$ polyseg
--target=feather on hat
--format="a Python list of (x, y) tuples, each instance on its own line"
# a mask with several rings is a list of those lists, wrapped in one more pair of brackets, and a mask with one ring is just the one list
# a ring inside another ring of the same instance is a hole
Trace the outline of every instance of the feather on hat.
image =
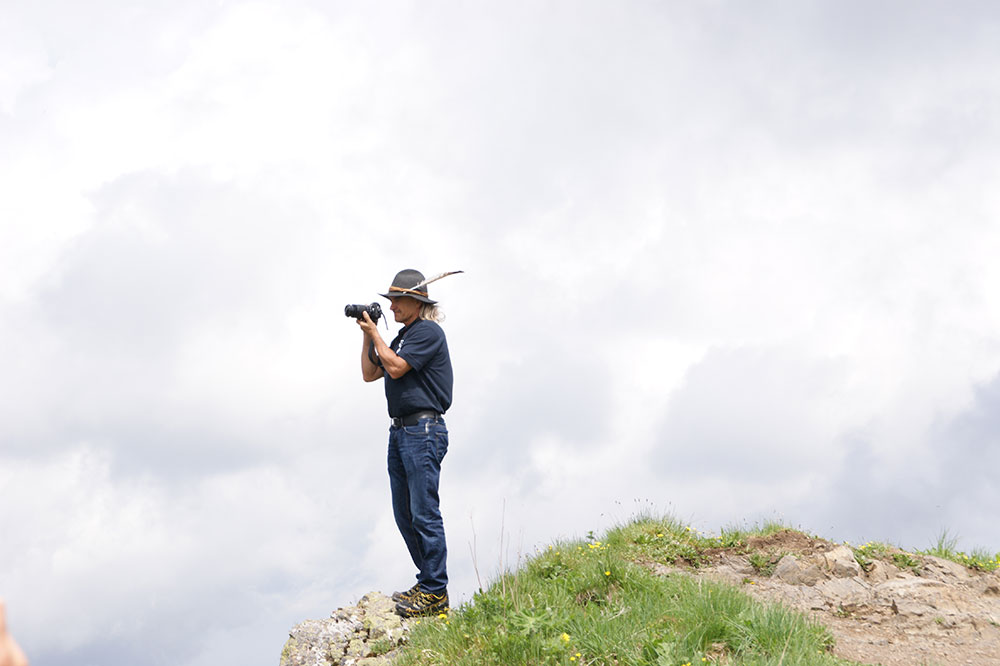
[(426, 280), (421, 272), (413, 269), (405, 269), (397, 273), (387, 293), (380, 295), (391, 300), (395, 297), (408, 296), (425, 303), (432, 305), (438, 303), (428, 297), (427, 285), (450, 275), (464, 272), (460, 270), (442, 273)]

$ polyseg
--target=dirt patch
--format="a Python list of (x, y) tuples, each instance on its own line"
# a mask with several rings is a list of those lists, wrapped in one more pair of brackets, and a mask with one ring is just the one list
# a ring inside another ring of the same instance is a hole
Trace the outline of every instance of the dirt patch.
[[(701, 551), (704, 562), (717, 565), (724, 562), (735, 553), (739, 554), (778, 555), (791, 554), (799, 556), (804, 556), (819, 552), (825, 552), (835, 548), (837, 544), (818, 538), (812, 538), (800, 532), (786, 529), (764, 536), (758, 536), (749, 538), (744, 545), (737, 547), (721, 547), (707, 548)], [(683, 566), (687, 563), (677, 562), (677, 566)]]
[(826, 552), (834, 549), (837, 545), (822, 539), (810, 537), (803, 533), (786, 529), (764, 536), (752, 537), (747, 540), (746, 547), (748, 551), (768, 551), (772, 550), (783, 551), (799, 555), (806, 555), (816, 552)]

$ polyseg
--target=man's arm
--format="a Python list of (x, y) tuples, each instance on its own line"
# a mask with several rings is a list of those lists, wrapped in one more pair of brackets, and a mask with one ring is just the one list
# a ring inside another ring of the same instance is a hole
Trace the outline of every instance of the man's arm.
[(373, 363), (369, 355), (369, 351), (372, 347), (372, 343), (371, 338), (365, 335), (363, 341), (361, 357), (361, 361), (363, 378), (365, 382), (371, 382), (376, 380), (382, 378), (384, 374), (383, 369)]
[[(365, 311), (362, 320), (358, 320), (359, 325), (365, 333), (365, 338), (362, 356), (362, 364), (365, 381), (373, 381), (382, 377), (385, 372), (393, 379), (398, 379), (407, 373), (411, 368), (408, 362), (391, 350), (382, 338), (375, 324)], [(374, 343), (375, 350), (382, 364), (382, 369), (375, 366), (368, 357), (368, 346), (370, 342)], [(378, 373), (368, 373), (368, 367), (376, 369)]]

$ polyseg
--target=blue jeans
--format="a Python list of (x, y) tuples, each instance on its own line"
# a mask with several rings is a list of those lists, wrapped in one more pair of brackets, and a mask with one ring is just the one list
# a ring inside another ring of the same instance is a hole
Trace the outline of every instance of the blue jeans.
[(390, 427), (388, 450), (388, 468), (395, 521), (418, 571), (417, 581), (424, 590), (436, 594), (445, 591), (448, 582), (446, 567), (447, 551), (442, 517), (440, 512), (438, 491), (441, 463), (448, 449), (448, 432), (443, 420), (421, 419), (416, 426)]

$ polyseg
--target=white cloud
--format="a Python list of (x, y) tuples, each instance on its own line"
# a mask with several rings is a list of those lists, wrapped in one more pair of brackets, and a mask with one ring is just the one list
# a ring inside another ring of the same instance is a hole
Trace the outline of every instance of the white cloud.
[(109, 0), (83, 11), (50, 3), (5, 10), (0, 46), (0, 177), (6, 185), (0, 198), (0, 490), (18, 510), (1, 516), (0, 586), (31, 655), (48, 663), (132, 663), (152, 640), (163, 663), (207, 664), (221, 654), (250, 663), (273, 663), (292, 622), (325, 614), (371, 588), (405, 587), (412, 572), (391, 518), (384, 472), (385, 407), (380, 386), (360, 382), (356, 325), (339, 314), (344, 304), (374, 301), (400, 267), (467, 272), (432, 286), (445, 309), (457, 382), (443, 492), (455, 598), (477, 585), (469, 551), (474, 538), (482, 578), (546, 540), (602, 529), (640, 509), (668, 509), (706, 529), (767, 515), (837, 538), (884, 538), (920, 547), (943, 525), (990, 549), (994, 483), (959, 460), (987, 456), (998, 427), (988, 416), (1000, 367), (995, 166), (998, 94), (991, 11), (832, 4), (747, 10), (729, 3), (648, 7), (633, 3), (341, 6), (303, 2), (172, 3), (131, 9)]
[[(0, 563), (6, 595), (18, 601), (20, 618), (46, 618), (45, 624), (22, 622), (22, 640), (52, 661), (119, 643), (148, 651), (154, 663), (168, 663), (171, 652), (186, 658), (198, 653), (207, 626), (230, 633), (257, 622), (265, 605), (268, 616), (289, 623), (306, 610), (286, 593), (293, 588), (304, 596), (317, 596), (311, 587), (330, 583), (338, 568), (364, 580), (372, 574), (357, 562), (353, 535), (363, 531), (367, 517), (354, 513), (339, 498), (346, 493), (361, 499), (367, 495), (362, 485), (345, 470), (338, 473), (335, 459), (320, 456), (328, 471), (310, 470), (316, 459), (286, 458), (281, 466), (260, 466), (216, 473), (174, 484), (155, 472), (119, 475), (112, 455), (104, 448), (86, 444), (34, 463), (6, 459), (0, 485), (8, 502), (19, 510), (4, 513), (5, 546)], [(283, 640), (279, 634), (258, 637), (246, 649), (262, 651)], [(325, 590), (327, 604), (336, 604), (330, 588)]]
[(42, 37), (38, 31), (8, 8), (3, 14), (5, 19), (0, 24), (0, 112), (8, 116), (14, 115), (19, 99), (34, 86), (43, 83), (52, 76), (53, 71), (46, 55)]

